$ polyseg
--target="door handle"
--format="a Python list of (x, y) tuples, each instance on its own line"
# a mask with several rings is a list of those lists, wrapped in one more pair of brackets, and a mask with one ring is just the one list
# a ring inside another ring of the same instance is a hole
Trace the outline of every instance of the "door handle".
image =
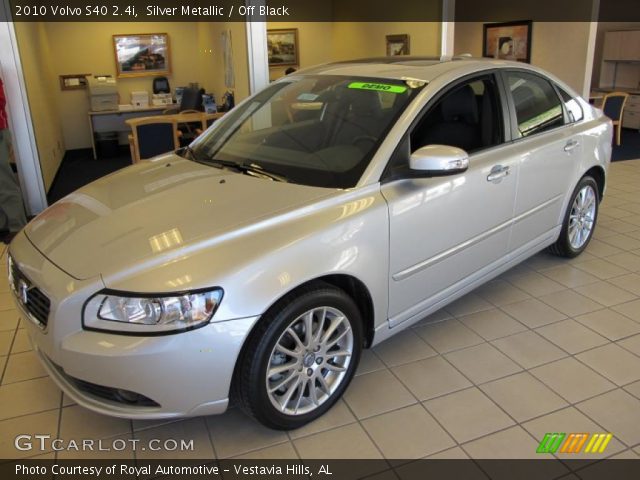
[(564, 147), (564, 151), (567, 152), (569, 152), (576, 148), (579, 144), (580, 143), (576, 140), (569, 140)]
[(503, 178), (510, 174), (510, 166), (496, 165), (491, 170), (487, 177), (487, 181), (497, 183)]

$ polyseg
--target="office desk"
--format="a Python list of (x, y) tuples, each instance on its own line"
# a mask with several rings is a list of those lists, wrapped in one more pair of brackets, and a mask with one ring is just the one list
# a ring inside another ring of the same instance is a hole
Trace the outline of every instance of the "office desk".
[(88, 115), (94, 160), (97, 159), (95, 139), (95, 133), (112, 132), (126, 132), (130, 131), (130, 127), (125, 122), (130, 119), (149, 116), (154, 114), (158, 114), (176, 105), (163, 105), (144, 108), (138, 108), (130, 110), (96, 111), (89, 111)]
[(593, 104), (593, 105), (597, 106), (601, 104), (603, 99), (604, 99), (605, 93), (603, 92), (595, 91), (591, 91), (589, 97), (589, 103)]
[[(157, 117), (160, 120), (175, 120), (178, 124), (187, 123), (193, 123), (200, 122), (202, 130), (206, 130), (208, 121), (212, 120), (216, 120), (220, 118), (224, 115), (224, 112), (211, 113), (197, 112), (195, 113), (185, 113), (169, 114), (157, 116), (147, 116), (135, 117), (138, 118), (143, 118), (148, 119)], [(129, 127), (135, 123), (134, 118), (125, 120), (126, 125)]]

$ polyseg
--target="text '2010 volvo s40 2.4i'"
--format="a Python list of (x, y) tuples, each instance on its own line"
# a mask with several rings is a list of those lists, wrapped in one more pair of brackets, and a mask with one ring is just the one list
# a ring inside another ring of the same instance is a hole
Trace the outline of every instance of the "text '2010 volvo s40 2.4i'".
[(77, 404), (108, 415), (140, 419), (213, 414), (225, 411), (230, 398), (261, 422), (278, 430), (298, 427), (324, 414), (339, 398), (352, 380), (362, 349), (381, 342), (542, 249), (569, 257), (582, 253), (593, 234), (611, 155), (611, 122), (558, 79), (528, 65), (503, 61), (404, 57), (343, 62), (312, 68), (281, 79), (241, 103), (186, 148), (133, 165), (76, 191), (38, 215), (11, 243), (8, 257), (10, 281), (34, 348), (51, 377)]

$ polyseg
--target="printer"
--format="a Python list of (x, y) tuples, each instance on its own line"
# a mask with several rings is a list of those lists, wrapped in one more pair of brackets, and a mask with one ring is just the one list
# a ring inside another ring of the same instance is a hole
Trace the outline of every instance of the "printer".
[(134, 108), (149, 108), (149, 95), (147, 91), (131, 91), (131, 103)]
[(88, 77), (88, 90), (90, 101), (90, 107), (92, 111), (103, 111), (118, 110), (118, 95), (116, 81), (113, 77)]

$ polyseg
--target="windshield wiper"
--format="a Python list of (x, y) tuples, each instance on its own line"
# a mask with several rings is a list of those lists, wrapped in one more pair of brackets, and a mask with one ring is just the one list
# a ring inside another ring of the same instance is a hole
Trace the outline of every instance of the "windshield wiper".
[(184, 158), (188, 157), (197, 162), (203, 162), (203, 160), (199, 158), (196, 154), (195, 150), (191, 147), (187, 145), (187, 146), (182, 147), (176, 151), (176, 153)]
[(264, 169), (263, 167), (256, 164), (250, 164), (238, 163), (231, 161), (215, 159), (206, 160), (206, 164), (210, 164), (219, 168), (227, 168), (235, 170), (242, 173), (256, 177), (263, 178), (265, 177), (280, 182), (288, 182), (286, 177)]
[(205, 159), (199, 157), (194, 149), (189, 146), (185, 146), (178, 150), (177, 153), (186, 158), (187, 156), (197, 162), (213, 166), (220, 169), (225, 168), (231, 169), (241, 173), (261, 178), (268, 178), (272, 180), (283, 182), (288, 182), (287, 177), (265, 170), (262, 166), (255, 164), (248, 164), (238, 163), (231, 161), (207, 158)]

